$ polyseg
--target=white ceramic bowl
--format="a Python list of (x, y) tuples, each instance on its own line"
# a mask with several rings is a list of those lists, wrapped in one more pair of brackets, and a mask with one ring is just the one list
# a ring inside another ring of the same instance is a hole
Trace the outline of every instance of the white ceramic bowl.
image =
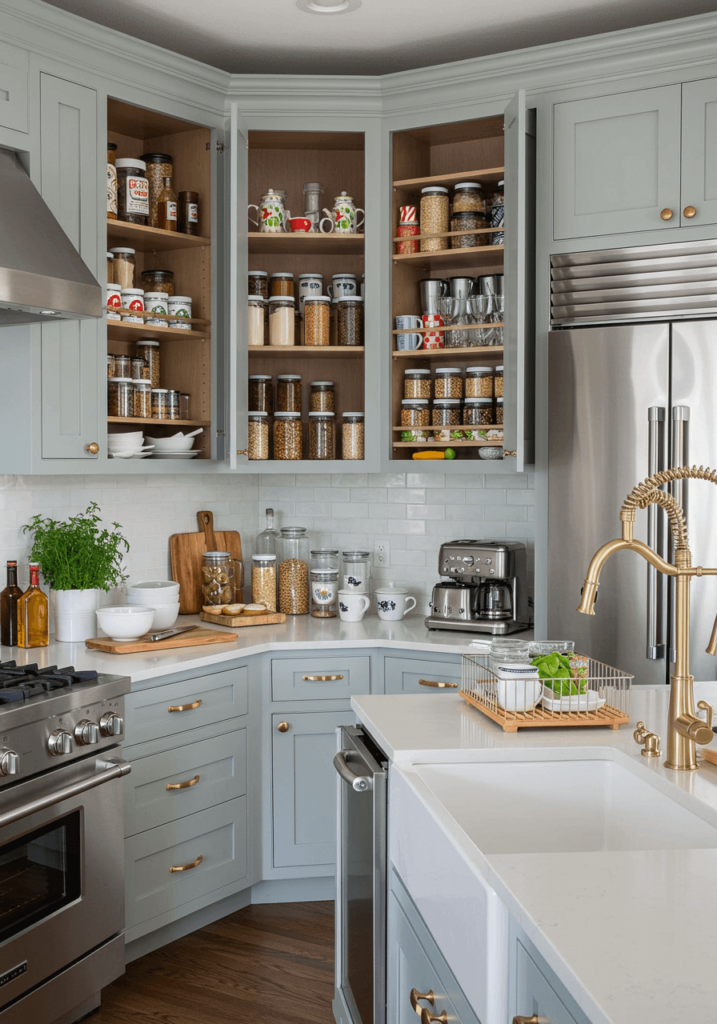
[(155, 445), (155, 451), (189, 451), (194, 446), (195, 436), (189, 437), (180, 434), (172, 437), (159, 438), (151, 437), (145, 435), (145, 443)]
[(160, 604), (171, 604), (179, 601), (179, 583), (172, 581), (153, 581), (149, 580), (125, 585), (124, 591), (128, 598), (138, 598), (132, 603), (155, 607)]
[[(171, 603), (161, 603), (157, 602), (154, 606), (155, 614), (152, 629), (167, 629), (174, 625), (178, 617), (180, 604), (178, 599)], [(130, 595), (128, 598), (129, 606), (147, 608), (149, 603), (149, 598), (145, 599), (141, 596)]]
[(129, 443), (140, 444), (143, 436), (143, 431), (135, 431), (137, 432), (119, 433), (108, 435), (108, 443), (110, 446), (115, 445), (124, 445)]
[(146, 633), (153, 626), (155, 615), (155, 609), (143, 606), (107, 606), (97, 610), (97, 620), (101, 629), (113, 639), (118, 641), (135, 639)]

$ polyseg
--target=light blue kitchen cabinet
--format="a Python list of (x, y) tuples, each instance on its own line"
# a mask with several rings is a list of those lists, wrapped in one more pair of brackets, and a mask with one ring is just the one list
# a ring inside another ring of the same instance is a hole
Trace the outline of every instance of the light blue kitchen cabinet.
[(5, 63), (0, 63), (0, 127), (27, 133), (28, 129), (28, 70)]
[(565, 239), (663, 229), (680, 226), (680, 165), (681, 85), (663, 87), (554, 104), (554, 161), (554, 238)]
[(453, 662), (434, 662), (424, 659), (414, 659), (386, 656), (384, 662), (385, 694), (419, 694), (456, 693), (460, 686), (461, 676), (461, 662), (459, 657)]
[(512, 919), (510, 929), (510, 940), (511, 944), (508, 1019), (519, 1024), (523, 1021), (544, 1021), (550, 1024), (591, 1024), (588, 1018), (516, 922)]
[(682, 150), (681, 219), (683, 226), (692, 225), (698, 226), (717, 223), (717, 78), (683, 84), (682, 89)]

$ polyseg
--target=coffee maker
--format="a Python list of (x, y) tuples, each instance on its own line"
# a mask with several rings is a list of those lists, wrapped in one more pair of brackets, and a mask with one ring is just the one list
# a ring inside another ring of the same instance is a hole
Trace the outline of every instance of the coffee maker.
[(525, 545), (519, 542), (506, 542), (471, 540), (456, 540), (440, 545), (438, 572), (443, 579), (433, 589), (430, 615), (424, 620), (428, 629), (443, 629), (503, 635), (531, 628), (532, 620), (527, 591), (527, 553)]

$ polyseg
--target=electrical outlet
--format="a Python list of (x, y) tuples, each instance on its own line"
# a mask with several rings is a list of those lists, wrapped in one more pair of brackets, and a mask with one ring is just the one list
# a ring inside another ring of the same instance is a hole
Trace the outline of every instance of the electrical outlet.
[(374, 556), (373, 561), (375, 566), (378, 567), (386, 568), (390, 566), (390, 545), (388, 541), (380, 541), (375, 544), (374, 549)]

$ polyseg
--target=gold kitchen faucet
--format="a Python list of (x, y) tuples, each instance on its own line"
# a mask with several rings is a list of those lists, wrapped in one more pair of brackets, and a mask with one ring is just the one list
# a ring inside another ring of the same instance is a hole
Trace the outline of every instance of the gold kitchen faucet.
[[(692, 567), (686, 524), (682, 508), (671, 495), (659, 489), (662, 485), (676, 480), (697, 479), (717, 484), (717, 470), (683, 466), (660, 471), (637, 485), (626, 498), (621, 508), (622, 538), (607, 542), (594, 555), (589, 566), (578, 611), (593, 616), (601, 570), (610, 556), (622, 549), (634, 551), (660, 572), (675, 579), (675, 670), (671, 678), (670, 699), (667, 727), (667, 743), (665, 767), (678, 771), (692, 771), (698, 768), (695, 753), (695, 744), (707, 745), (713, 738), (712, 723), (713, 707), (705, 701), (699, 701), (698, 708), (706, 712), (705, 720), (695, 715), (693, 681), (689, 668), (690, 583), (693, 576), (717, 575), (717, 568)], [(662, 507), (668, 515), (673, 539), (674, 564), (665, 561), (650, 547), (632, 536), (637, 510), (647, 508), (651, 503)], [(706, 652), (717, 656), (717, 617)]]

